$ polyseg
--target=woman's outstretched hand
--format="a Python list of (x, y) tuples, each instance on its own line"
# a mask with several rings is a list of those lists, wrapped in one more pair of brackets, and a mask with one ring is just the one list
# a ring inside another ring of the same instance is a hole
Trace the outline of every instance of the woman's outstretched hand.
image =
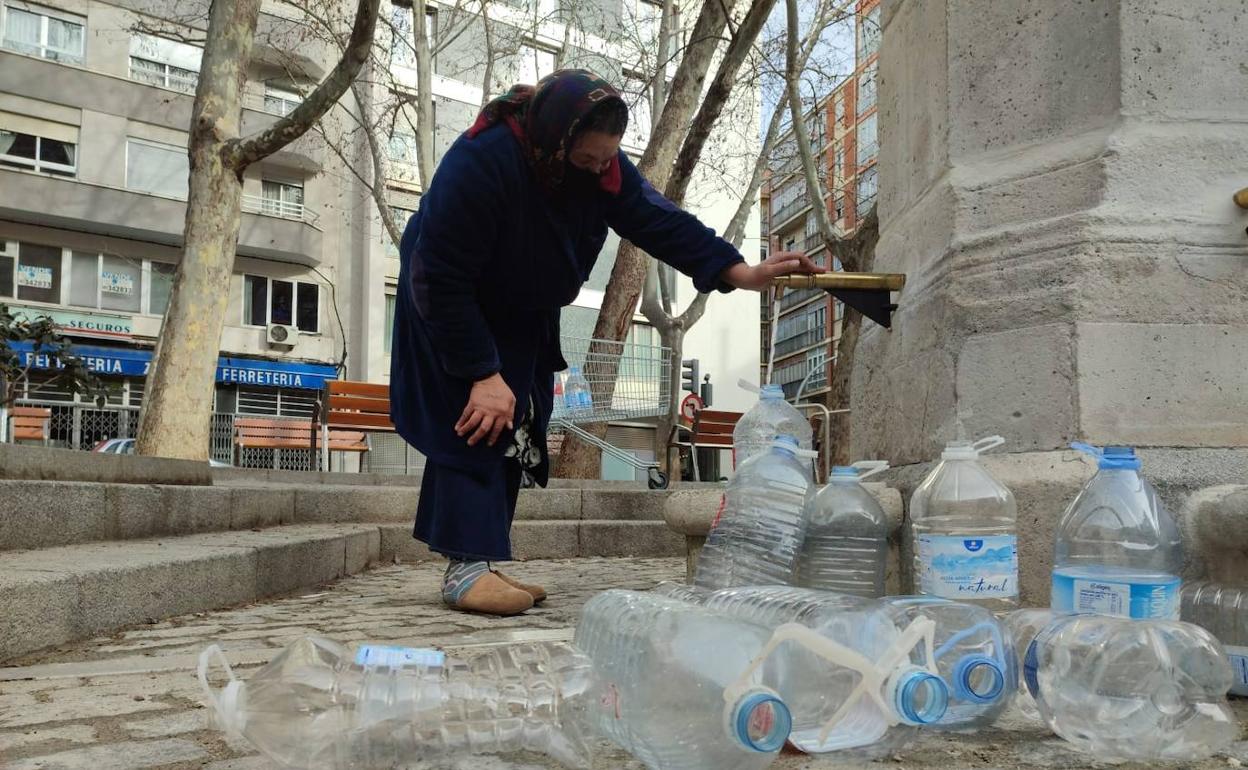
[(488, 435), (487, 445), (494, 446), (504, 428), (512, 430), (516, 400), (515, 396), (500, 374), (497, 373), (473, 384), (467, 404), (455, 426), (456, 433), (461, 437), (468, 436), (467, 444), (472, 447)]
[(827, 269), (818, 265), (801, 252), (778, 252), (772, 254), (764, 261), (756, 265), (749, 265), (743, 262), (738, 262), (724, 271), (721, 276), (724, 281), (737, 288), (756, 290), (761, 290), (767, 287), (772, 278), (793, 273), (801, 273), (814, 274), (827, 272)]

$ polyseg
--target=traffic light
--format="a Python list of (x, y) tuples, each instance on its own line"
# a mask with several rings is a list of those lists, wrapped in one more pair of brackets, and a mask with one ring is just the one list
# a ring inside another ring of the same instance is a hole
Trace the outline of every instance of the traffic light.
[(685, 359), (681, 361), (682, 371), (681, 390), (695, 394), (699, 393), (700, 378), (699, 369), (699, 363), (698, 359)]

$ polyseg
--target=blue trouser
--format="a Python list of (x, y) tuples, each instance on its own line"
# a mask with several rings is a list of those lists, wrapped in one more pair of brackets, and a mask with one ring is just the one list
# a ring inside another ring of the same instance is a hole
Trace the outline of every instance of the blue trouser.
[(492, 561), (511, 560), (510, 531), (516, 508), (518, 493), (521, 483), (521, 468), (515, 460), (500, 458), (498, 463), (469, 472), (458, 468), (428, 460), (425, 465), (413, 536), (429, 545), (431, 550), (453, 559)]

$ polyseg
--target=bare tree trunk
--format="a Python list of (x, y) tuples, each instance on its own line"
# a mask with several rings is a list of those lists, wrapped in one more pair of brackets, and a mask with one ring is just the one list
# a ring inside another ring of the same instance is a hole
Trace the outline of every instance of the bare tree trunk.
[(480, 13), (484, 29), (486, 58), (482, 82), (482, 95), (481, 108), (483, 109), (490, 100), (493, 89), (493, 69), (495, 48), (493, 38), (493, 30), (488, 10), (488, 0), (483, 0), (480, 4)]
[[(727, 6), (715, 0), (704, 2), (694, 28), (692, 38), (677, 70), (668, 100), (652, 131), (652, 138), (638, 164), (639, 171), (658, 189), (666, 187), (675, 157), (686, 128), (701, 97), (702, 89), (721, 35), (727, 23)], [(621, 341), (627, 336), (646, 275), (646, 255), (626, 240), (619, 248), (593, 333), (595, 339)], [(601, 456), (597, 449), (573, 436), (567, 436), (564, 440), (554, 475), (566, 478), (597, 478), (601, 471)], [(617, 366), (609, 365), (595, 375), (613, 381)], [(594, 435), (602, 437), (606, 435), (606, 423), (585, 426)], [(609, 351), (591, 345), (591, 353), (605, 353)]]
[(140, 454), (203, 460), (208, 457), (212, 398), (219, 347), (240, 225), (243, 170), (301, 136), (334, 105), (351, 84), (371, 51), (379, 0), (359, 0), (352, 33), (334, 70), (296, 109), (253, 137), (240, 139), (243, 90), (260, 10), (260, 0), (212, 0), (203, 61), (193, 109), (188, 150), (190, 170), (183, 256), (175, 275), (169, 304), (153, 359), (136, 448)]
[[(830, 384), (829, 403), (832, 410), (848, 409), (851, 401), (851, 382), (858, 340), (863, 320), (862, 314), (846, 305)], [(838, 243), (834, 253), (846, 270), (868, 272), (873, 269), (876, 244), (879, 238), (879, 222), (874, 206), (852, 238)], [(851, 456), (851, 414), (832, 414), (830, 426), (831, 462), (837, 465), (847, 465), (855, 460)]]
[(434, 108), (432, 86), (433, 65), (427, 30), (427, 9), (426, 0), (413, 0), (413, 19), (415, 55), (417, 68), (416, 121), (417, 163), (422, 190), (427, 190), (431, 180), (434, 164)]

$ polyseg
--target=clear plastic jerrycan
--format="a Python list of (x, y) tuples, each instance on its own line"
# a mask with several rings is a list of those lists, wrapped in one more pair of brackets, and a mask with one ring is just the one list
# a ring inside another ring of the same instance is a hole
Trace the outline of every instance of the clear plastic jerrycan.
[(837, 466), (832, 469), (828, 482), (806, 505), (806, 532), (799, 559), (797, 585), (807, 588), (839, 592), (870, 598), (882, 597), (885, 592), (885, 571), (888, 553), (889, 520), (877, 500), (860, 482), (864, 479), (889, 468), (887, 461), (862, 461), (850, 466)]
[(1130, 447), (1097, 448), (1076, 443), (1072, 447), (1098, 458), (1098, 472), (1071, 503), (1061, 519), (1057, 531), (1050, 607), (1061, 612), (1088, 613), (1146, 619), (1180, 619), (1182, 554), (1180, 530), (1149, 482), (1140, 475), (1141, 462)]
[(910, 510), (914, 543), (916, 586), (920, 593), (952, 600), (977, 604), (993, 611), (1010, 611), (1018, 605), (1018, 573), (1016, 528), (1017, 508), (1013, 494), (978, 462), (981, 453), (1004, 443), (1001, 436), (992, 436), (973, 442), (951, 441), (942, 453), (941, 460), (912, 495)]

